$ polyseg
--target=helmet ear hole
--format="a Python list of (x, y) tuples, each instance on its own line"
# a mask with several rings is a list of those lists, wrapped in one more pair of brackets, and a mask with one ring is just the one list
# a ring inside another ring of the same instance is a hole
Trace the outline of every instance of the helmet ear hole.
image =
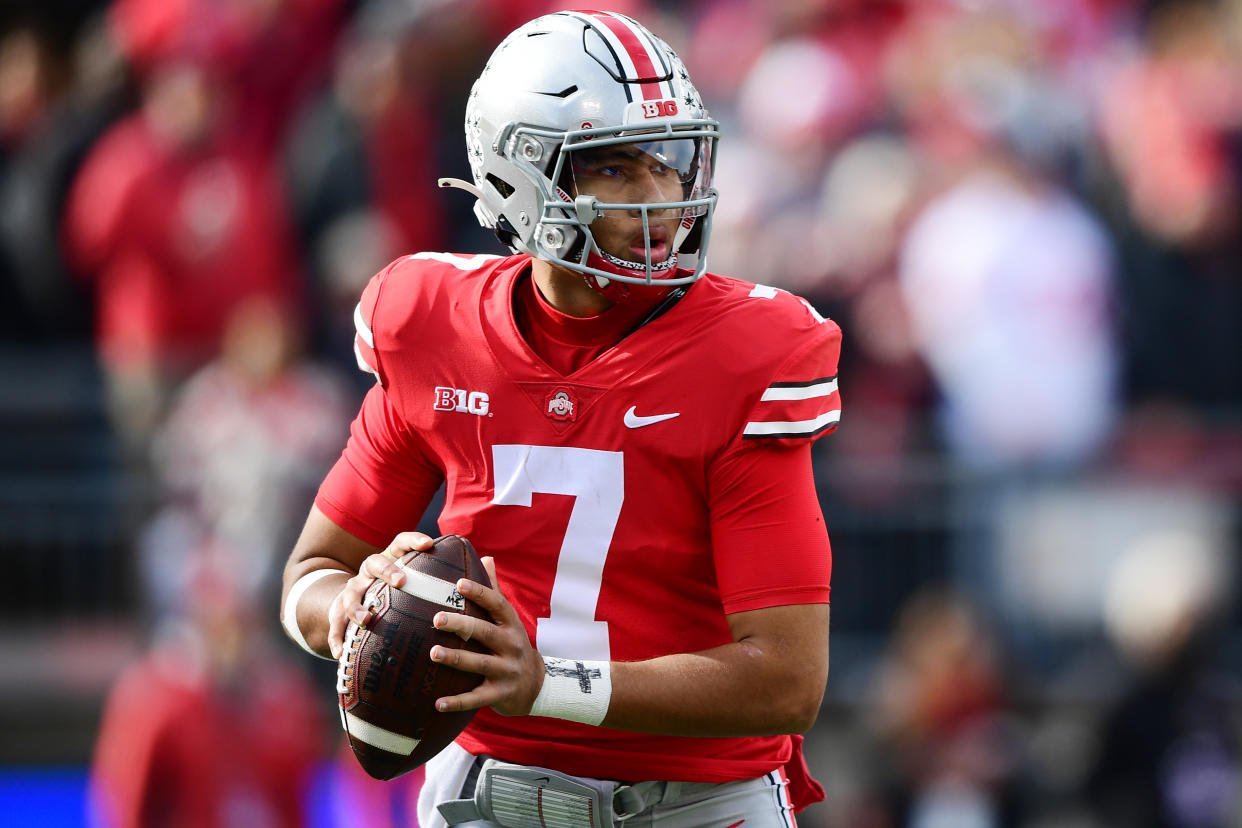
[(703, 227), (703, 222), (695, 218), (693, 226), (689, 229), (684, 239), (678, 248), (679, 251), (688, 254), (694, 254), (699, 252), (702, 243)]
[(486, 175), (486, 179), (504, 199), (508, 199), (517, 189), (491, 172)]

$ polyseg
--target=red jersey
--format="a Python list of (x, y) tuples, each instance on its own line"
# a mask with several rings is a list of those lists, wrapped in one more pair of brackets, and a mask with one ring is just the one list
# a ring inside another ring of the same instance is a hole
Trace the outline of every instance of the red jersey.
[(264, 655), (262, 681), (248, 682), (245, 690), (220, 685), (179, 645), (157, 650), (124, 671), (110, 691), (102, 717), (91, 774), (93, 824), (115, 828), (213, 828), (232, 824), (263, 828), (296, 828), (309, 824), (306, 803), (322, 740), (322, 716), (310, 684), (301, 670)]
[(73, 184), (65, 214), (63, 238), (67, 254), (82, 278), (97, 282), (97, 337), (102, 358), (110, 367), (154, 363), (177, 376), (200, 366), (218, 354), (221, 337), (232, 314), (246, 301), (261, 297), (292, 308), (302, 301), (301, 266), (291, 235), (283, 195), (274, 188), (267, 157), (223, 136), (194, 150), (167, 146), (144, 114), (134, 114), (117, 123), (92, 148)]
[[(778, 605), (828, 602), (832, 560), (807, 457), (812, 440), (834, 429), (841, 411), (835, 376), (841, 331), (802, 300), (782, 291), (708, 273), (668, 310), (566, 377), (549, 367), (523, 339), (514, 315), (514, 287), (528, 269), (529, 258), (423, 253), (396, 261), (371, 281), (357, 310), (359, 363), (379, 379), (357, 415), (345, 453), (321, 487), (316, 505), (342, 528), (380, 548), (415, 525), (442, 478), (447, 484), (440, 530), (467, 535), (482, 554), (494, 556), (501, 588), (517, 611), (542, 655), (627, 662), (698, 651), (732, 642), (726, 614)], [(599, 778), (722, 781), (757, 777), (786, 763), (792, 752), (790, 737), (702, 738), (640, 734), (540, 717), (505, 717), (483, 708), (457, 741), (470, 752)]]

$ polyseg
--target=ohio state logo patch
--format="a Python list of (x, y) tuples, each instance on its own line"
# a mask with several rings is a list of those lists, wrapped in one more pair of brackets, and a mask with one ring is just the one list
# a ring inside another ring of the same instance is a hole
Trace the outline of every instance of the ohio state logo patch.
[(550, 418), (560, 421), (572, 421), (576, 419), (577, 401), (569, 390), (562, 388), (556, 388), (545, 398), (545, 414)]

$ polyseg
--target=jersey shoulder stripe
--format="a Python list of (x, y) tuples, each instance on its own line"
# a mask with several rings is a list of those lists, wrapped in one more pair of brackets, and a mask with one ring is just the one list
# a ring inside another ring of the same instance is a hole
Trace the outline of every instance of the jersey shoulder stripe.
[(401, 330), (411, 316), (425, 322), (437, 296), (445, 296), (461, 285), (464, 272), (481, 271), (507, 258), (491, 254), (466, 255), (443, 252), (422, 252), (399, 257), (374, 276), (364, 290), (353, 314), (355, 333), (353, 348), (359, 369), (374, 376), (379, 385), (388, 388), (390, 380), (384, 356), (390, 361), (393, 349), (398, 348), (406, 335)]
[(712, 317), (725, 334), (716, 339), (718, 349), (730, 356), (729, 362), (749, 377), (747, 392), (751, 401), (735, 427), (734, 436), (746, 441), (811, 441), (834, 430), (842, 414), (837, 375), (842, 331), (833, 320), (822, 315), (809, 301), (784, 289), (711, 274), (707, 286), (715, 289), (716, 314)]
[(802, 298), (780, 290), (756, 286), (748, 296), (753, 299), (771, 300), (767, 325), (784, 333), (772, 339), (795, 346), (766, 378), (766, 383), (743, 421), (740, 437), (744, 440), (804, 441), (816, 439), (833, 431), (839, 422), (842, 408), (837, 375), (841, 338), (840, 328), (830, 319), (824, 317)]
[[(760, 404), (751, 414), (757, 418), (747, 422), (743, 430), (743, 439), (816, 437), (833, 427), (839, 422), (841, 411), (837, 382), (837, 378), (833, 376), (806, 381), (793, 381), (773, 382), (761, 395)], [(793, 420), (783, 419), (768, 419), (768, 414), (779, 416), (778, 411), (807, 413), (814, 412), (814, 416), (804, 419)], [(761, 403), (808, 403), (801, 406), (765, 406)]]
[(374, 348), (374, 336), (364, 310), (361, 300), (355, 307), (354, 316), (355, 333), (353, 349), (359, 369), (374, 376), (376, 381), (383, 385), (383, 381), (378, 370), (378, 358)]
[(839, 424), (841, 412), (839, 408), (824, 412), (811, 420), (789, 421), (753, 421), (746, 424), (743, 433), (743, 439), (772, 438), (782, 439), (797, 438), (814, 438)]
[(837, 380), (835, 376), (802, 382), (774, 382), (766, 389), (761, 397), (761, 401), (793, 401), (828, 396), (837, 390)]
[(359, 369), (374, 376), (376, 381), (382, 386), (387, 385), (381, 370), (379, 355), (375, 345), (373, 324), (380, 293), (386, 278), (401, 260), (399, 259), (384, 268), (369, 281), (354, 309), (353, 320), (355, 329), (354, 352)]

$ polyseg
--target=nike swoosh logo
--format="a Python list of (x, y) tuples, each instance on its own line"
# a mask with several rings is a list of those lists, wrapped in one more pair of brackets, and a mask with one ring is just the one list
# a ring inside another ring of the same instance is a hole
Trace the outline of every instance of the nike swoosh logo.
[(672, 419), (680, 416), (680, 412), (664, 414), (641, 416), (636, 414), (636, 406), (630, 406), (632, 407), (624, 413), (624, 423), (626, 427), (633, 429)]

